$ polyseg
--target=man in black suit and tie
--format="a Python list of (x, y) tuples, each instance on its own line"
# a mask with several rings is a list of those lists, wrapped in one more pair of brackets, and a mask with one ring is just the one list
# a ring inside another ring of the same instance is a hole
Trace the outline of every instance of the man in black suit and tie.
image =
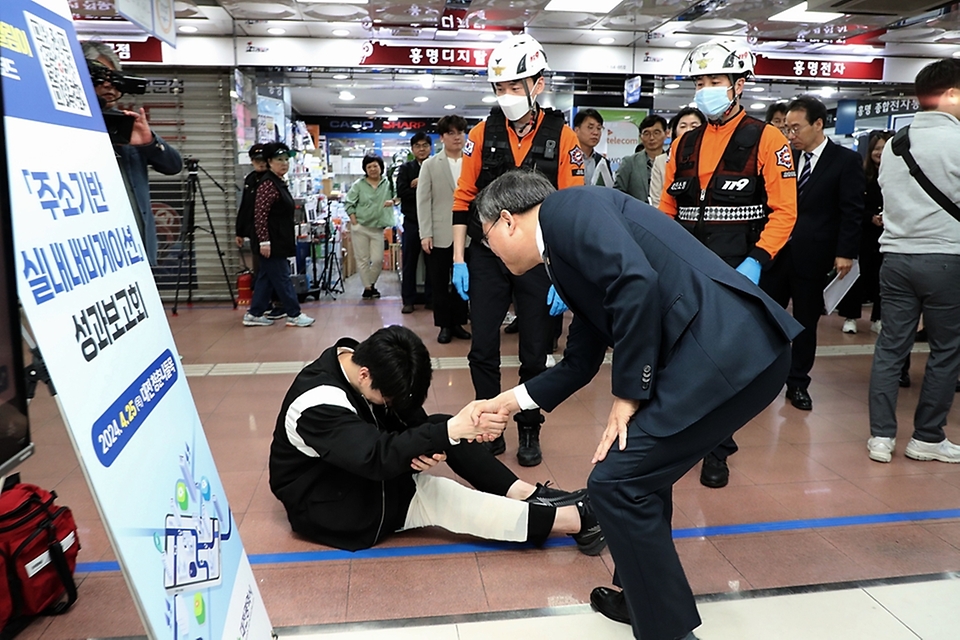
[(823, 290), (827, 282), (827, 275), (834, 267), (841, 278), (849, 272), (858, 253), (864, 204), (865, 181), (862, 158), (857, 153), (833, 143), (823, 134), (828, 112), (822, 101), (805, 95), (788, 104), (786, 131), (794, 149), (794, 164), (797, 168), (797, 217), (791, 238), (761, 276), (760, 287), (785, 308), (792, 298), (794, 317), (805, 329), (793, 342), (791, 370), (787, 380), (787, 397), (796, 409), (812, 410), (812, 400), (808, 392), (811, 370), (815, 360), (817, 324), (823, 309)]
[(612, 383), (613, 403), (607, 426), (593, 459), (596, 465), (588, 481), (589, 493), (618, 569), (614, 581), (622, 586), (635, 636), (644, 640), (694, 639), (692, 631), (701, 621), (671, 537), (672, 485), (709, 452), (763, 409), (778, 395), (789, 369), (790, 341), (802, 328), (770, 298), (667, 216), (623, 193), (599, 187), (576, 187), (557, 192), (543, 176), (514, 170), (495, 180), (476, 200), (484, 241), (515, 276), (544, 263), (559, 296), (574, 313), (563, 360), (555, 367), (477, 407), (478, 412), (538, 407), (550, 411), (595, 377), (608, 347), (613, 347)]

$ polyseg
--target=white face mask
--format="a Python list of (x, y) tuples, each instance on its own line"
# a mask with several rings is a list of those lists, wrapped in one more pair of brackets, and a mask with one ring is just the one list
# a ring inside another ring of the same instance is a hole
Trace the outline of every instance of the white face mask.
[(509, 94), (505, 94), (497, 97), (498, 104), (509, 121), (517, 121), (529, 113), (532, 108), (526, 96)]

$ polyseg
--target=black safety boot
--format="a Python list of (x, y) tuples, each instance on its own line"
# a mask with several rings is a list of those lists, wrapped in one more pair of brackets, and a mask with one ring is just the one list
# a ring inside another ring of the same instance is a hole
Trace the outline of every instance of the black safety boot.
[(542, 457), (539, 439), (540, 429), (544, 419), (538, 410), (525, 410), (513, 416), (517, 423), (519, 444), (517, 454), (518, 463), (522, 466), (527, 467), (539, 465), (542, 461)]

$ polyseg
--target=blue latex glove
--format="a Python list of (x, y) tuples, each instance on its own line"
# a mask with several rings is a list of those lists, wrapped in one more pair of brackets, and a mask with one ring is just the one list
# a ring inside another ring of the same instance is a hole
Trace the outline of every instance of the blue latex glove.
[(453, 272), (452, 281), (457, 292), (463, 299), (468, 301), (469, 297), (468, 293), (469, 289), (469, 271), (466, 263), (460, 262), (455, 262), (453, 265)]
[(759, 284), (761, 272), (761, 264), (754, 258), (748, 256), (735, 270), (750, 279), (755, 285)]
[(547, 300), (547, 304), (550, 308), (548, 313), (552, 316), (557, 316), (561, 315), (569, 309), (560, 297), (553, 285), (551, 285), (548, 292)]

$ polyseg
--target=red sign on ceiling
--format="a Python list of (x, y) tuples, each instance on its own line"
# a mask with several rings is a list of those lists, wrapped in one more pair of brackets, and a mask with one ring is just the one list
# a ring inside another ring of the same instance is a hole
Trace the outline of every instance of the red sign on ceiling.
[(161, 41), (155, 37), (149, 36), (146, 41), (115, 41), (103, 40), (102, 43), (111, 47), (117, 55), (122, 64), (133, 63), (159, 63), (163, 62)]
[(493, 49), (488, 48), (420, 46), (391, 46), (371, 41), (363, 45), (363, 56), (360, 62), (361, 66), (429, 68), (486, 68), (488, 58)]
[(883, 79), (884, 62), (883, 58), (875, 58), (868, 62), (861, 62), (841, 61), (825, 59), (795, 59), (791, 58), (775, 59), (757, 55), (755, 67), (755, 75), (760, 77), (798, 78), (809, 79), (879, 81)]

